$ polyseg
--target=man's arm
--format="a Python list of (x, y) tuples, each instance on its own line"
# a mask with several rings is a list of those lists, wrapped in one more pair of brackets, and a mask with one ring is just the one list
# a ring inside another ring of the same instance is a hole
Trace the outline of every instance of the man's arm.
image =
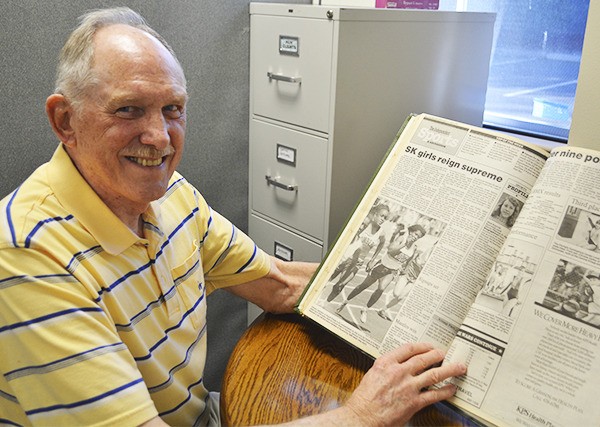
[(294, 307), (302, 293), (318, 266), (318, 263), (294, 262), (287, 262), (271, 257), (271, 268), (268, 274), (261, 278), (242, 284), (224, 288), (232, 293), (245, 299), (255, 304), (267, 312), (276, 313), (288, 313), (293, 312)]

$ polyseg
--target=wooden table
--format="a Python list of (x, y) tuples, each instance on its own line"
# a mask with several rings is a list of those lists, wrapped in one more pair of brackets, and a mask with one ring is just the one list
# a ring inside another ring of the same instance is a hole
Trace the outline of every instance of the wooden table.
[[(326, 411), (342, 405), (359, 383), (363, 375), (373, 363), (372, 359), (319, 327), (297, 315), (278, 315), (262, 314), (246, 331), (234, 349), (227, 366), (221, 390), (221, 419), (225, 426), (241, 426), (280, 423)], [(476, 425), (442, 403), (420, 411), (409, 424), (415, 426), (438, 425), (451, 426), (471, 426)]]

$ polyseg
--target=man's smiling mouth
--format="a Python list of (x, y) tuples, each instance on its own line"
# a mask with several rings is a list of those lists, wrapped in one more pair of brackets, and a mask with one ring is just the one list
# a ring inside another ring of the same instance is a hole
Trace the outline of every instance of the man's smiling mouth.
[(165, 158), (163, 157), (155, 159), (150, 159), (137, 157), (133, 157), (127, 156), (127, 159), (139, 165), (146, 167), (158, 166), (162, 164)]
[(130, 161), (144, 167), (154, 167), (159, 166), (165, 162), (168, 157), (175, 154), (175, 149), (170, 145), (161, 151), (152, 147), (141, 147), (136, 149), (132, 149), (122, 153), (121, 154)]

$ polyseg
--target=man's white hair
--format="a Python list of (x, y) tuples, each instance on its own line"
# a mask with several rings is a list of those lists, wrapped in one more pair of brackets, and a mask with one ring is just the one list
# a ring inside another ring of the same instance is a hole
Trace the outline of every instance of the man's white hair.
[[(79, 107), (87, 90), (94, 86), (96, 79), (92, 69), (93, 63), (94, 48), (93, 39), (97, 31), (105, 27), (118, 24), (127, 25), (141, 30), (156, 38), (172, 55), (181, 69), (181, 66), (171, 46), (154, 30), (149, 26), (141, 15), (125, 6), (116, 8), (93, 10), (81, 16), (79, 25), (71, 34), (64, 45), (60, 54), (57, 70), (55, 92), (64, 95), (75, 108)], [(183, 83), (185, 87), (185, 76)]]

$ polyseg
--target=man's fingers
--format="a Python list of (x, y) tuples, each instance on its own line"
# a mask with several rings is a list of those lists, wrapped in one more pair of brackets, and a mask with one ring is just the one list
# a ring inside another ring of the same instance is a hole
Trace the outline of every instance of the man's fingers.
[(429, 343), (415, 343), (405, 344), (386, 354), (385, 356), (390, 358), (394, 361), (398, 363), (403, 363), (407, 361), (415, 356), (431, 351), (433, 349), (433, 345)]
[(449, 384), (443, 387), (439, 388), (435, 388), (423, 391), (420, 396), (420, 401), (418, 405), (422, 408), (437, 402), (448, 399), (454, 395), (456, 391), (456, 386)]
[(451, 377), (459, 376), (466, 373), (466, 366), (462, 364), (452, 364), (446, 366), (432, 369), (420, 375), (417, 379), (420, 380), (423, 385), (419, 395), (417, 405), (420, 409), (440, 401), (446, 400), (453, 396), (456, 392), (457, 388), (454, 384), (445, 384), (444, 386), (437, 388), (425, 388), (431, 386)]
[(445, 356), (443, 352), (436, 349), (432, 349), (428, 351), (414, 356), (407, 361), (407, 367), (409, 367), (410, 371), (413, 375), (417, 375), (429, 369), (433, 366), (442, 362)]
[(461, 363), (451, 363), (443, 366), (432, 368), (423, 372), (419, 375), (415, 377), (418, 387), (422, 389), (426, 388), (439, 383), (449, 378), (464, 375), (467, 371), (467, 367)]
[(402, 346), (384, 356), (388, 363), (403, 365), (405, 372), (414, 377), (418, 389), (423, 389), (439, 383), (451, 377), (459, 376), (465, 374), (467, 370), (466, 366), (462, 364), (453, 363), (441, 366), (437, 366), (443, 361), (445, 356), (444, 352), (438, 349), (434, 349), (432, 345), (428, 343), (410, 343)]

